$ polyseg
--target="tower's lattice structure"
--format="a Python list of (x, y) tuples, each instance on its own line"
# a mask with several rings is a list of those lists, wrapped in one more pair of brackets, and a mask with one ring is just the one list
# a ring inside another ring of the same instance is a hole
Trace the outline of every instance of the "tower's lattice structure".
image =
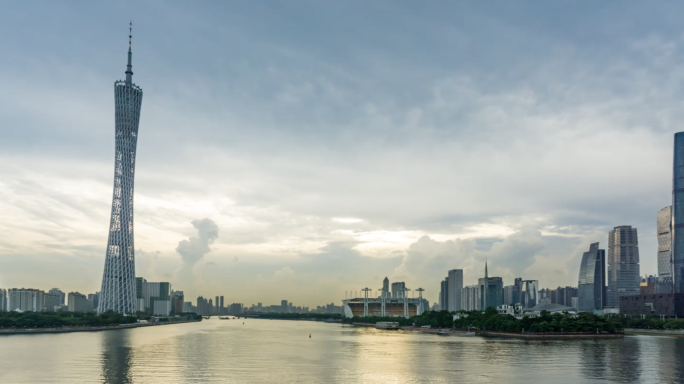
[(115, 97), (115, 160), (113, 197), (106, 257), (99, 302), (97, 314), (112, 310), (124, 314), (133, 314), (137, 311), (136, 298), (134, 241), (134, 182), (136, 149), (141, 106), (143, 93), (141, 88), (132, 82), (131, 48), (130, 44), (131, 34), (129, 33), (128, 63), (126, 73), (126, 80), (116, 81), (114, 85)]

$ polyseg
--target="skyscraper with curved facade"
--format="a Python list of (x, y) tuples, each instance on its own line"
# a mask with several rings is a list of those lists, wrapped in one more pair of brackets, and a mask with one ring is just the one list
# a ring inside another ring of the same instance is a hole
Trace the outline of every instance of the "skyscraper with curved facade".
[(138, 131), (143, 92), (141, 88), (132, 82), (132, 72), (130, 39), (129, 33), (128, 61), (125, 80), (116, 81), (114, 85), (115, 107), (115, 160), (113, 197), (106, 257), (98, 309), (98, 314), (111, 310), (124, 314), (132, 314), (137, 310), (136, 303), (134, 240), (134, 211), (133, 207), (135, 162)]
[(607, 301), (604, 307), (611, 308), (619, 308), (621, 296), (640, 295), (640, 279), (639, 256), (637, 229), (630, 226), (618, 226), (609, 232), (608, 263), (608, 276)]
[(582, 259), (579, 275), (578, 286), (577, 310), (583, 312), (592, 312), (595, 310), (600, 310), (604, 307), (605, 281), (605, 250), (599, 249), (599, 242), (590, 244), (590, 250), (584, 253)]
[(679, 132), (674, 135), (673, 169), (672, 212), (672, 224), (671, 228), (672, 234), (672, 241), (671, 245), (673, 269), (672, 273), (674, 293), (684, 293), (684, 132)]

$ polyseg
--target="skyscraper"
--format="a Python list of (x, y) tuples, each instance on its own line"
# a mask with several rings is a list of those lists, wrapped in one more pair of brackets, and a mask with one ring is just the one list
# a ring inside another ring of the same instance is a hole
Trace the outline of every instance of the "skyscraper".
[(86, 296), (78, 292), (70, 292), (68, 295), (68, 310), (72, 312), (92, 312), (94, 309), (92, 305), (92, 301), (88, 300)]
[(382, 293), (382, 297), (386, 299), (389, 298), (389, 292), (390, 290), (389, 281), (387, 277), (385, 277), (383, 281)]
[(491, 305), (488, 301), (488, 269), (487, 262), (486, 260), (485, 265), (485, 266), (484, 286), (482, 290), (482, 293), (481, 298), (482, 296), (480, 307), (482, 310), (486, 310), (489, 305)]
[(485, 278), (478, 278), (479, 294), (479, 308), (483, 310), (489, 307), (496, 307), (504, 304), (504, 285), (501, 277), (489, 277), (488, 272), (487, 261), (485, 264)]
[(57, 288), (52, 288), (54, 289), (49, 290), (49, 293), (55, 295), (57, 295), (59, 298), (59, 304), (63, 305), (66, 303), (65, 298), (66, 300), (66, 295), (64, 292)]
[(638, 248), (637, 229), (630, 226), (619, 226), (614, 228), (609, 234), (608, 265), (608, 277), (607, 302), (603, 307), (614, 308), (619, 308), (619, 297), (624, 296), (639, 295), (640, 289), (639, 253)]
[[(504, 288), (503, 281), (501, 277), (478, 278), (480, 309), (484, 310), (488, 307), (496, 307), (504, 304)], [(484, 284), (486, 280), (489, 284)]]
[(137, 308), (135, 278), (134, 236), (134, 212), (133, 208), (134, 186), (134, 176), (137, 140), (143, 90), (132, 82), (132, 54), (130, 44), (131, 33), (129, 33), (128, 61), (125, 81), (116, 81), (114, 85), (115, 97), (115, 160), (113, 198), (105, 263), (98, 309), (98, 314), (110, 310), (125, 314), (134, 314)]
[(391, 284), (391, 297), (394, 299), (403, 299), (404, 297), (405, 292), (404, 291), (405, 287), (405, 283), (403, 282), (396, 282)]
[(463, 269), (453, 269), (448, 272), (448, 308), (446, 308), (450, 311), (458, 311), (462, 309), (461, 300), (461, 291), (463, 287)]
[(445, 278), (440, 284), (440, 293), (439, 300), (440, 310), (448, 310), (449, 295), (448, 288), (448, 278)]
[(467, 286), (462, 289), (462, 298), (461, 302), (463, 310), (469, 311), (481, 309), (479, 307), (479, 285), (470, 285), (472, 286)]
[(539, 284), (538, 280), (524, 280), (525, 285), (524, 286), (525, 308), (532, 308), (538, 304), (540, 299), (539, 294)]
[(5, 289), (1, 289), (0, 287), (0, 312), (8, 311), (7, 310), (7, 292)]
[(684, 132), (677, 132), (674, 137), (673, 170), (672, 203), (672, 222), (671, 227), (672, 239), (671, 246), (673, 266), (672, 276), (675, 293), (684, 293)]
[(522, 278), (515, 278), (514, 280), (514, 284), (517, 288), (515, 291), (513, 301), (514, 304), (519, 304), (524, 305), (524, 298), (522, 295), (524, 289), (523, 285), (523, 281)]
[(579, 275), (578, 286), (578, 306), (577, 310), (583, 312), (590, 312), (603, 309), (605, 302), (604, 292), (605, 282), (605, 250), (599, 249), (599, 243), (592, 243), (588, 252), (583, 254)]
[(518, 287), (515, 285), (511, 285), (509, 286), (505, 286), (504, 289), (504, 304), (507, 305), (515, 304), (517, 303), (517, 299), (519, 295), (518, 292)]
[(671, 246), (672, 242), (672, 233), (671, 229), (672, 221), (672, 205), (659, 210), (657, 217), (657, 230), (658, 248), (657, 261), (658, 275), (656, 283), (656, 289), (657, 293), (673, 293), (673, 284), (672, 273), (673, 271)]

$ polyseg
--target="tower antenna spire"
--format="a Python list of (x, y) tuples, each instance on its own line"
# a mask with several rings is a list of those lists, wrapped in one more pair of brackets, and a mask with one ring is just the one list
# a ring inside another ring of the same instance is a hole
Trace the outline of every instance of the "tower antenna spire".
[(128, 60), (127, 69), (125, 73), (126, 75), (126, 83), (131, 85), (132, 81), (132, 74), (133, 76), (131, 59), (132, 57), (131, 47), (132, 33), (132, 19), (129, 23), (129, 43)]

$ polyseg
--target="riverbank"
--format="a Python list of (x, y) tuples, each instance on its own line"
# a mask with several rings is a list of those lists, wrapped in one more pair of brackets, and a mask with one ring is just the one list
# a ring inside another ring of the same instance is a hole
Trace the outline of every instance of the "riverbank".
[(270, 320), (275, 320), (298, 321), (306, 321), (315, 322), (332, 323), (341, 324), (343, 320), (339, 319), (331, 319), (333, 320), (327, 319), (305, 318), (278, 318), (258, 317), (244, 317), (244, 319)]
[(374, 327), (377, 325), (374, 323), (370, 323), (356, 322), (352, 322), (351, 325), (360, 326), (370, 327)]
[[(446, 328), (431, 328), (413, 327), (405, 326), (400, 328), (400, 330), (413, 332), (417, 332), (429, 334), (444, 335), (450, 335), (459, 336), (470, 335), (467, 330), (454, 329)], [(377, 324), (373, 323), (353, 322), (350, 325), (366, 327), (371, 327), (375, 328)]]
[(85, 326), (69, 327), (47, 328), (11, 329), (0, 329), (0, 335), (31, 334), (71, 333), (72, 332), (93, 332), (128, 329), (144, 327), (158, 326), (196, 322), (200, 320), (178, 320), (180, 321), (166, 322), (124, 324), (107, 326)]
[(661, 330), (649, 329), (629, 328), (625, 328), (623, 333), (630, 335), (642, 335), (661, 336), (665, 336), (684, 337), (684, 330)]
[(529, 339), (541, 340), (564, 339), (609, 339), (622, 338), (626, 335), (623, 333), (521, 333), (509, 332), (487, 331), (475, 331), (478, 336), (493, 338), (506, 338)]

